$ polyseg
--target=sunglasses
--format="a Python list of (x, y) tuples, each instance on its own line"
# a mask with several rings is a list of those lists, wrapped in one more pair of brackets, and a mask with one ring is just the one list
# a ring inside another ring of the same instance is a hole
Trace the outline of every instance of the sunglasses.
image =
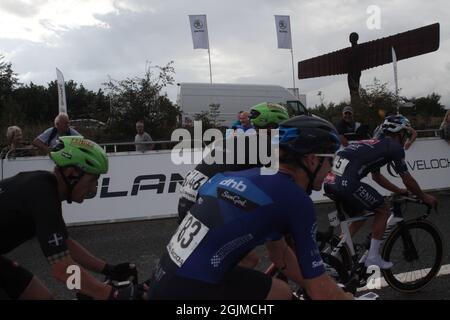
[(334, 154), (315, 154), (317, 157), (329, 159), (328, 160), (331, 167), (333, 166), (333, 164), (335, 156)]

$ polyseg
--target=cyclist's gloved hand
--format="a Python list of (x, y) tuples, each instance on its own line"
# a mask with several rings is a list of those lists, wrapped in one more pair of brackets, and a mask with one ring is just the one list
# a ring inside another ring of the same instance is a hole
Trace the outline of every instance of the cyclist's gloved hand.
[(115, 265), (105, 264), (105, 266), (101, 273), (108, 277), (111, 280), (119, 281), (123, 281), (130, 280), (131, 277), (133, 282), (133, 283), (137, 284), (138, 279), (137, 278), (137, 269), (135, 264), (133, 264), (126, 262), (127, 263), (123, 263)]
[(409, 191), (406, 189), (400, 188), (398, 193), (397, 191), (395, 194), (396, 195), (405, 195), (405, 196), (409, 195)]
[(422, 199), (424, 203), (425, 203), (431, 207), (435, 209), (438, 203), (438, 199), (432, 195), (429, 194), (425, 194), (424, 198)]
[(117, 288), (113, 287), (108, 298), (108, 300), (141, 300), (142, 298), (142, 294), (143, 294), (141, 290), (139, 290), (138, 286), (133, 284), (130, 284), (129, 286), (121, 288)]

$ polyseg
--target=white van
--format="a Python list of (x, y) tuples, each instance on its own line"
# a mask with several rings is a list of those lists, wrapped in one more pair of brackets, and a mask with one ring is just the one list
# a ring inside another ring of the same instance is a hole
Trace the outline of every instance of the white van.
[(230, 84), (189, 83), (180, 83), (177, 100), (177, 104), (181, 109), (183, 114), (182, 119), (183, 125), (194, 120), (196, 114), (200, 114), (203, 111), (209, 111), (210, 104), (220, 104), (220, 114), (218, 118), (222, 126), (229, 126), (237, 117), (239, 111), (247, 111), (253, 106), (259, 103), (266, 102), (278, 103), (284, 105), (288, 110), (291, 115), (307, 114), (306, 105), (306, 95), (303, 94), (298, 97), (294, 96), (288, 89), (275, 85)]

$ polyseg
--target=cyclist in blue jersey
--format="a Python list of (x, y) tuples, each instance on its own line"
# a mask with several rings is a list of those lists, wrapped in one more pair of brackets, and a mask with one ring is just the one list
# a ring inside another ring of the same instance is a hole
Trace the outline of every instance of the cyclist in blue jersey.
[[(433, 206), (437, 204), (437, 200), (434, 196), (424, 193), (413, 177), (409, 174), (405, 158), (404, 145), (408, 138), (408, 133), (411, 127), (408, 119), (401, 115), (387, 116), (382, 125), (382, 129), (384, 133), (384, 138), (358, 141), (351, 144), (337, 153), (332, 171), (326, 179), (324, 187), (325, 192), (332, 194), (343, 204), (344, 209), (350, 216), (363, 214), (365, 210), (376, 212), (372, 229), (372, 238), (368, 256), (365, 262), (366, 266), (375, 265), (383, 269), (388, 269), (392, 267), (392, 263), (382, 259), (379, 250), (389, 213), (388, 205), (377, 191), (366, 183), (360, 181), (371, 172), (373, 180), (382, 187), (394, 193), (403, 193), (407, 192), (393, 184), (380, 173), (380, 168), (387, 164), (392, 162), (392, 167), (401, 178), (404, 184), (409, 191), (415, 194), (426, 203)], [(352, 235), (362, 226), (363, 222), (355, 222), (349, 227)]]
[[(290, 279), (301, 285), (312, 299), (342, 299), (351, 298), (327, 275), (315, 240), (316, 228), (315, 206), (309, 196), (312, 190), (320, 190), (324, 178), (330, 170), (334, 154), (340, 144), (335, 127), (321, 118), (298, 116), (283, 122), (279, 127), (280, 161), (278, 173), (271, 175), (262, 175), (260, 168), (217, 174), (200, 188), (197, 201), (190, 209), (169, 242), (155, 271), (148, 295), (152, 299), (290, 299), (293, 293), (286, 283), (278, 279), (274, 279), (259, 271), (238, 266), (239, 261), (255, 247), (265, 243), (271, 260)], [(295, 241), (295, 251), (287, 245), (283, 237), (287, 233), (292, 234)]]
[[(219, 141), (208, 155), (192, 170), (186, 175), (184, 180), (180, 189), (180, 198), (178, 204), (178, 222), (181, 222), (189, 210), (196, 202), (199, 188), (216, 174), (221, 172), (246, 170), (251, 168), (263, 166), (259, 151), (260, 147), (259, 143), (260, 138), (259, 131), (266, 129), (270, 134), (270, 129), (275, 129), (283, 121), (289, 119), (289, 114), (283, 106), (272, 103), (261, 103), (252, 107), (250, 111), (250, 117), (252, 125), (257, 131), (256, 136), (239, 135), (228, 138), (234, 140), (230, 149), (224, 141)], [(250, 252), (241, 262), (242, 266), (251, 268), (256, 266), (259, 260), (258, 256), (254, 252)], [(207, 159), (212, 157), (217, 156), (218, 161), (213, 163), (208, 163)], [(271, 139), (267, 138), (267, 149), (270, 150)], [(232, 153), (231, 161), (227, 160), (230, 158), (228, 153)], [(239, 161), (239, 157), (244, 161)]]

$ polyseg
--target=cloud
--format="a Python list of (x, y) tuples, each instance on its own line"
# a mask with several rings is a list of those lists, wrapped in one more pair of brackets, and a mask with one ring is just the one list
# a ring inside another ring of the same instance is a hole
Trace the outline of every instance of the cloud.
[[(73, 79), (91, 89), (98, 89), (110, 74), (115, 79), (144, 74), (146, 61), (151, 61), (153, 65), (164, 65), (171, 60), (175, 61), (175, 82), (209, 82), (208, 50), (193, 50), (188, 20), (188, 14), (207, 14), (213, 77), (213, 82), (275, 84), (292, 87), (291, 51), (277, 48), (274, 14), (291, 15), (295, 69), (298, 61), (349, 46), (348, 35), (354, 31), (359, 33), (361, 43), (437, 22), (441, 22), (441, 46), (437, 52), (399, 62), (399, 83), (403, 94), (414, 96), (426, 95), (434, 90), (443, 96), (442, 101), (450, 105), (450, 93), (447, 85), (450, 81), (450, 35), (449, 7), (446, 0), (438, 0), (432, 3), (415, 0), (381, 0), (377, 1), (335, 0), (280, 1), (260, 0), (211, 2), (206, 0), (189, 1), (107, 0), (21, 0), (2, 0), (0, 6), (0, 46), (22, 80), (44, 83), (55, 79), (55, 66), (63, 71), (66, 79)], [(307, 97), (308, 107), (320, 102), (316, 92), (322, 91), (326, 101), (338, 102), (349, 98), (346, 75), (294, 81), (296, 85)], [(392, 64), (362, 72), (362, 86), (370, 84), (375, 76), (393, 88)], [(367, 6), (377, 4), (381, 11), (381, 29), (368, 29), (366, 23), (368, 17)], [(177, 90), (176, 85), (166, 88), (170, 98), (175, 102)]]
[(0, 3), (0, 11), (6, 12), (6, 13), (20, 17), (28, 18), (33, 16), (37, 14), (40, 10), (41, 6), (48, 2), (48, 0), (36, 0), (31, 2), (30, 0), (2, 0)]

